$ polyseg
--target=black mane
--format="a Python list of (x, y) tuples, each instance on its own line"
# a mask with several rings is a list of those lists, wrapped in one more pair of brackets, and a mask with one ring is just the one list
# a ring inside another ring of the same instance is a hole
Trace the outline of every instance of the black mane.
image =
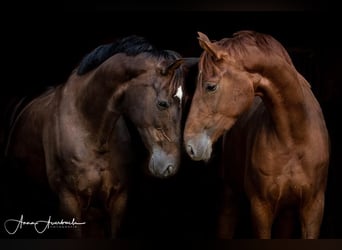
[(130, 56), (134, 56), (140, 53), (145, 52), (149, 52), (152, 54), (165, 57), (177, 58), (180, 56), (168, 51), (164, 51), (158, 50), (152, 45), (143, 37), (138, 36), (134, 35), (130, 35), (132, 36), (125, 37), (115, 42), (109, 44), (101, 45), (96, 48), (91, 52), (84, 57), (80, 63), (77, 72), (78, 75), (82, 75), (92, 70), (98, 66), (106, 60), (113, 55), (117, 53), (124, 53)]

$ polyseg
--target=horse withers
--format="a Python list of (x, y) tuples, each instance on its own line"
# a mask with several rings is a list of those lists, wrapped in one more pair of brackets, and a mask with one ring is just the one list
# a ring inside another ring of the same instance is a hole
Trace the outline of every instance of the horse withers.
[[(200, 58), (197, 85), (185, 126), (184, 137), (186, 150), (193, 160), (208, 160), (211, 156), (213, 143), (223, 135), (222, 161), (224, 176), (224, 199), (219, 220), (219, 237), (232, 239), (237, 221), (239, 208), (238, 204), (242, 197), (247, 196), (255, 237), (260, 238), (282, 237), (289, 238), (293, 236), (292, 232), (294, 224), (292, 219), (298, 214), (302, 238), (318, 238), (322, 221), (330, 151), (329, 136), (321, 108), (308, 83), (296, 69), (284, 47), (272, 36), (252, 31), (239, 31), (230, 38), (225, 38), (212, 43), (205, 34), (199, 32), (199, 44), (204, 50)], [(275, 228), (275, 221), (279, 222), (279, 227)]]
[[(126, 207), (130, 175), (139, 165), (143, 165), (147, 173), (159, 178), (167, 178), (176, 174), (180, 163), (181, 141), (182, 93), (187, 67), (198, 62), (195, 58), (182, 58), (177, 52), (169, 50), (160, 50), (151, 45), (144, 37), (129, 36), (110, 44), (101, 45), (86, 55), (64, 84), (51, 89), (34, 99), (24, 107), (16, 119), (10, 131), (7, 148), (7, 157), (20, 164), (18, 168), (26, 177), (47, 185), (57, 195), (62, 218), (82, 223), (79, 227), (71, 229), (72, 237), (117, 237)], [(104, 222), (99, 229), (93, 229), (92, 224), (97, 228), (100, 221)]]

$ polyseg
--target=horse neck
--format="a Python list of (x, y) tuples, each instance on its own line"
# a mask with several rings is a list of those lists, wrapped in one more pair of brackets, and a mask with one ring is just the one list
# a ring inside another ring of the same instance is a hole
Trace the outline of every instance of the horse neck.
[(255, 87), (257, 92), (259, 92), (272, 119), (274, 128), (278, 137), (281, 140), (286, 143), (291, 143), (295, 140), (299, 141), (303, 140), (307, 131), (305, 129), (310, 122), (310, 117), (308, 114), (308, 110), (310, 109), (310, 105), (318, 105), (312, 94), (309, 85), (301, 75), (295, 70), (294, 66), (283, 61), (277, 65), (278, 64), (273, 64), (268, 67), (263, 67), (262, 78)]
[(101, 75), (96, 72), (93, 72), (88, 75), (82, 76), (73, 76), (71, 79), (71, 84), (66, 85), (64, 89), (64, 96), (65, 102), (73, 103), (71, 104), (69, 109), (71, 113), (76, 113), (82, 123), (77, 126), (83, 126), (89, 136), (88, 138), (96, 143), (97, 147), (100, 151), (105, 147), (110, 134), (120, 116), (119, 111), (114, 109), (115, 107), (111, 104), (114, 94), (118, 92), (122, 84), (121, 82), (113, 80), (109, 84), (108, 79), (108, 75)]

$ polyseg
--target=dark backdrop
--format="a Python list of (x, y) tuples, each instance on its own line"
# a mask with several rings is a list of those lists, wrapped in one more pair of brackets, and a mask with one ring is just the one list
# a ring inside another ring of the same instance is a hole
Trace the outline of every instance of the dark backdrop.
[[(126, 35), (135, 34), (144, 36), (157, 46), (178, 51), (185, 56), (200, 56), (201, 50), (197, 41), (197, 30), (206, 33), (211, 39), (218, 40), (242, 29), (251, 29), (271, 34), (287, 48), (297, 68), (311, 83), (313, 92), (322, 106), (331, 138), (332, 152), (327, 191), (325, 215), (322, 227), (322, 238), (342, 238), (342, 204), (341, 131), (341, 123), (338, 116), (341, 112), (341, 93), (340, 74), (342, 53), (339, 22), (341, 13), (333, 11), (324, 4), (314, 4), (309, 1), (280, 2), (273, 5), (265, 1), (258, 5), (252, 2), (246, 5), (232, 4), (220, 5), (217, 1), (207, 4), (200, 1), (196, 4), (183, 4), (177, 1), (157, 5), (138, 3), (132, 7), (128, 2), (113, 4), (99, 1), (95, 4), (86, 3), (82, 4), (63, 2), (63, 6), (49, 6), (47, 11), (25, 11), (25, 8), (13, 9), (3, 25), (2, 48), (3, 70), (1, 87), (1, 99), (2, 105), (11, 95), (34, 95), (43, 91), (46, 87), (64, 82), (83, 56), (99, 45)], [(138, 184), (139, 190), (134, 194), (122, 232), (123, 238), (151, 238), (155, 237), (176, 238), (214, 238), (214, 233), (219, 187), (215, 165), (207, 166), (201, 164), (195, 165), (189, 161), (176, 178), (163, 182), (155, 180), (145, 180)], [(249, 228), (241, 229), (241, 237), (249, 236)]]

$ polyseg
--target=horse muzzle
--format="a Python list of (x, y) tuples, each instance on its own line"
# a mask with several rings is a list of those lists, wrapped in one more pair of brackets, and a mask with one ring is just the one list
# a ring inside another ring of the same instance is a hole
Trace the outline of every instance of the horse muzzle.
[(170, 177), (176, 174), (178, 170), (179, 166), (179, 155), (172, 155), (168, 154), (162, 149), (158, 146), (154, 146), (153, 150), (149, 164), (149, 170), (151, 174), (159, 178), (165, 178)]
[(185, 140), (185, 144), (186, 150), (188, 154), (192, 159), (193, 160), (197, 161), (204, 160), (202, 161), (207, 161), (210, 159), (212, 151), (212, 142), (209, 136), (205, 133), (202, 133), (195, 136)]

